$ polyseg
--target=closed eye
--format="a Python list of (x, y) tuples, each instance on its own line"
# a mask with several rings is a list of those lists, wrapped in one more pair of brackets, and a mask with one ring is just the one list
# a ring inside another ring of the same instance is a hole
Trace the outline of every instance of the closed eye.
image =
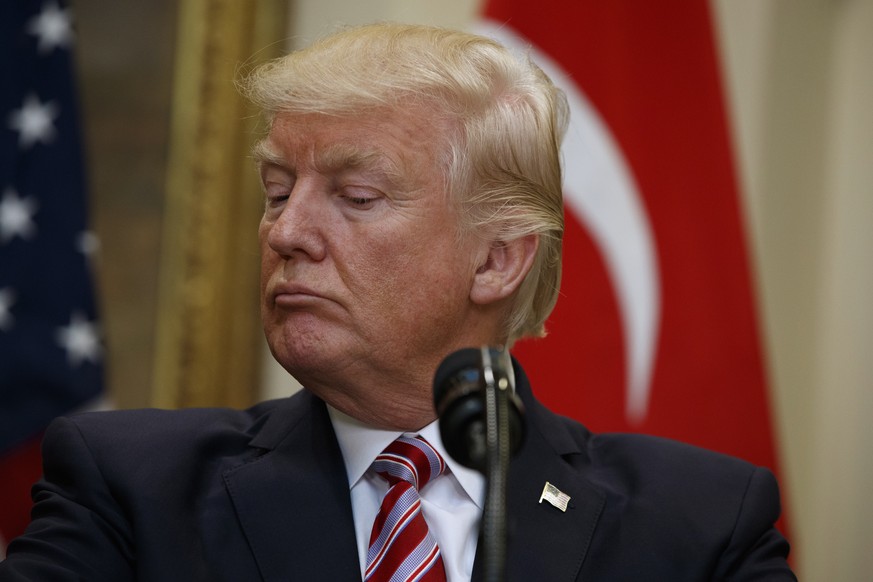
[(289, 196), (287, 195), (283, 195), (279, 196), (268, 196), (266, 199), (266, 204), (270, 207), (274, 207), (282, 205), (288, 200)]
[(377, 198), (357, 197), (345, 197), (346, 201), (355, 206), (360, 207), (364, 207), (375, 202)]
[(284, 203), (291, 196), (288, 188), (282, 185), (273, 183), (267, 183), (265, 189), (265, 196), (267, 205), (271, 205), (272, 206), (278, 203)]
[(383, 197), (381, 193), (369, 187), (353, 186), (340, 187), (339, 193), (342, 200), (351, 207), (357, 210), (365, 210), (369, 209), (373, 206)]

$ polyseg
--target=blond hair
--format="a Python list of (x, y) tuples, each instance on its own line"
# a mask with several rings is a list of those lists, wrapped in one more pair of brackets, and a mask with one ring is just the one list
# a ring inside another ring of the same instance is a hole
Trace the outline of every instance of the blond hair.
[(433, 27), (383, 23), (345, 29), (302, 49), (257, 68), (240, 83), (243, 92), (265, 111), (270, 121), (280, 112), (299, 114), (355, 115), (369, 110), (423, 104), (445, 118), (456, 131), (445, 137), (445, 159), (435, 161), (444, 167), (447, 187), (461, 213), (461, 231), (504, 242), (532, 234), (538, 235), (538, 245), (533, 267), (515, 294), (504, 327), (507, 344), (526, 336), (543, 336), (544, 323), (557, 301), (561, 272), (561, 242), (563, 234), (563, 212), (559, 147), (566, 127), (567, 109), (565, 96), (529, 58), (518, 58), (497, 42), (481, 36)]

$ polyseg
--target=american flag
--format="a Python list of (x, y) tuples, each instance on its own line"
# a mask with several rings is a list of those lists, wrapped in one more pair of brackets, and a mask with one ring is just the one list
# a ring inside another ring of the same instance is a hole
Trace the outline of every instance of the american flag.
[(57, 0), (17, 0), (0, 3), (0, 162), (0, 502), (0, 543), (19, 533), (30, 509), (29, 492), (39, 436), (51, 419), (96, 399), (103, 390), (102, 350), (89, 263), (98, 243), (87, 227), (86, 194), (72, 58), (73, 34), (70, 9)]

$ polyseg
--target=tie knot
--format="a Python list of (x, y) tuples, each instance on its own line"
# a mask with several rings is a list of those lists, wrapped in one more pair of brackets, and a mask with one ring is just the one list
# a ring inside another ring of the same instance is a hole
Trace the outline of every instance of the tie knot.
[(421, 490), (427, 483), (441, 474), (445, 468), (445, 464), (441, 456), (426, 440), (419, 436), (413, 438), (401, 436), (391, 443), (382, 453), (378, 455), (373, 463), (372, 468), (392, 485), (402, 481), (408, 482), (417, 490)]

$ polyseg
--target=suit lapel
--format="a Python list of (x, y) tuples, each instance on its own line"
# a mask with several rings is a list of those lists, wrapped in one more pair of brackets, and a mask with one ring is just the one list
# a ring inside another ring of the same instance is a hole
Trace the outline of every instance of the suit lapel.
[[(529, 435), (530, 448), (524, 456), (518, 458), (510, 471), (508, 500), (509, 532), (507, 571), (511, 580), (547, 580), (559, 582), (576, 580), (585, 557), (596, 525), (605, 501), (605, 495), (597, 490), (566, 461), (545, 447), (539, 435)], [(571, 497), (565, 513), (545, 501), (539, 502), (542, 492), (547, 481)]]
[[(584, 475), (585, 453), (554, 414), (546, 409), (533, 398), (526, 378), (520, 368), (516, 368), (517, 390), (526, 407), (527, 433), (524, 445), (510, 465), (507, 497), (508, 539), (506, 572), (508, 580), (547, 580), (561, 582), (576, 580), (587, 554), (593, 533), (605, 503), (605, 494), (592, 485)], [(571, 497), (565, 513), (545, 501), (538, 502), (547, 481)], [(473, 580), (482, 579), (481, 547), (475, 563)]]
[(297, 579), (352, 580), (360, 578), (351, 505), (344, 464), (324, 403), (304, 391), (273, 413), (250, 444), (267, 451), (252, 461), (224, 473), (224, 480), (238, 518), (265, 581)]

